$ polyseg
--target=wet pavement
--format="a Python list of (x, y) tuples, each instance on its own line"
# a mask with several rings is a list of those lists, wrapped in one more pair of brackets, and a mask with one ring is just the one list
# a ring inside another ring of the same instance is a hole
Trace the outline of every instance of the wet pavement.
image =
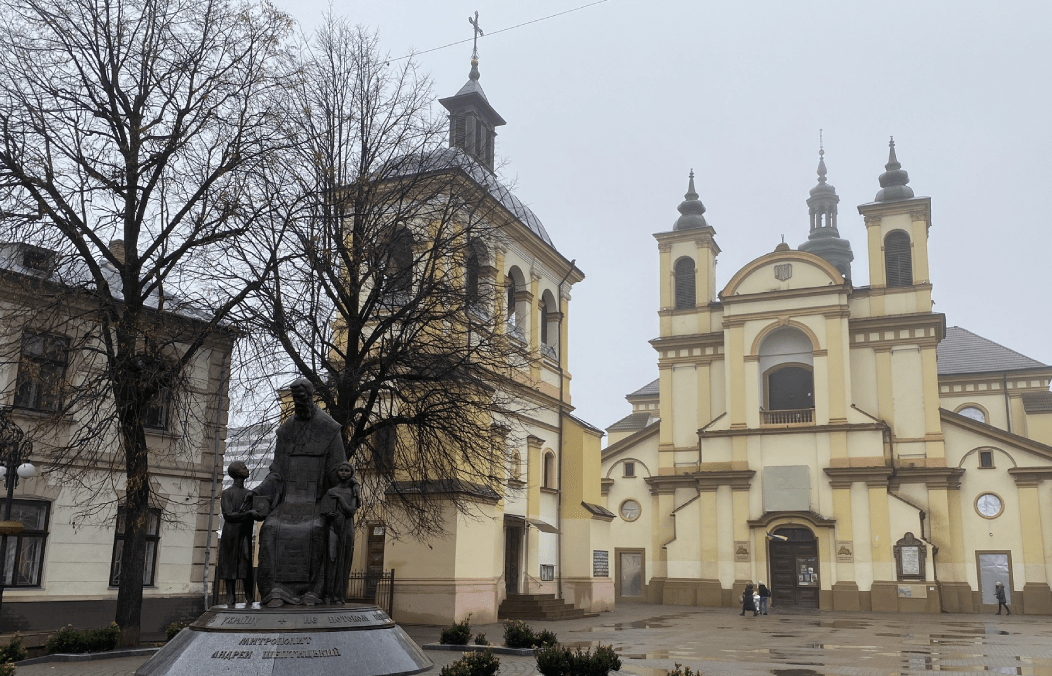
[[(1024, 676), (1052, 676), (1052, 618), (1044, 616), (949, 615), (919, 615), (773, 610), (769, 616), (740, 616), (736, 610), (636, 604), (621, 604), (616, 611), (585, 619), (528, 623), (536, 630), (551, 629), (565, 646), (588, 648), (612, 644), (623, 660), (621, 674), (664, 676), (677, 662), (707, 676), (930, 676), (930, 672), (953, 672), (975, 676), (977, 671)], [(131, 676), (145, 658), (127, 658), (93, 662), (36, 664), (18, 668), (17, 676)], [(532, 657), (501, 656), (500, 676), (530, 676), (538, 673)], [(438, 641), (440, 627), (406, 626), (406, 630), (420, 645)], [(428, 674), (438, 674), (440, 668), (461, 656), (444, 650), (426, 652), (436, 665)], [(502, 643), (502, 624), (473, 626), (473, 633), (485, 633), (490, 642)]]

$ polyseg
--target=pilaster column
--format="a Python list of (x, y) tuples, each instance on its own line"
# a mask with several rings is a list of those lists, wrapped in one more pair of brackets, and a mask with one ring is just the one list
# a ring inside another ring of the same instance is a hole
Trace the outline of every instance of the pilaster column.
[(726, 340), (726, 354), (725, 367), (727, 371), (728, 389), (728, 405), (731, 428), (747, 428), (746, 399), (746, 390), (744, 325), (738, 324), (729, 327), (725, 330)]
[(826, 318), (825, 324), (827, 348), (828, 389), (829, 403), (829, 422), (834, 423), (846, 422), (847, 393), (845, 389), (846, 385), (847, 367), (845, 360), (842, 325), (845, 320), (838, 316)]

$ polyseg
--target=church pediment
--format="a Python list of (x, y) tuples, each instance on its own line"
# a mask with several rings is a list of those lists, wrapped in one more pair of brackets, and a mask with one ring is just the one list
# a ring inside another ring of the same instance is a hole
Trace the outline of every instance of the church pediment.
[(754, 260), (737, 272), (719, 295), (724, 302), (735, 296), (755, 295), (772, 292), (833, 287), (841, 287), (844, 283), (844, 278), (830, 263), (815, 255), (800, 251), (790, 250), (773, 252)]

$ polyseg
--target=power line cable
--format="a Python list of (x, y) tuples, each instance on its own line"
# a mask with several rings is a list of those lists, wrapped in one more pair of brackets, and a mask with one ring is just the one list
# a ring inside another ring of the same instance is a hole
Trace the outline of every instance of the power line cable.
[[(496, 30), (481, 36), (483, 38), (522, 27), (528, 25), (554, 18), (600, 4), (607, 2), (609, 0), (599, 0), (571, 9), (547, 16), (528, 21), (512, 26)], [(388, 63), (394, 62), (418, 56), (450, 47), (470, 42), (474, 39), (471, 38), (453, 42), (437, 47), (388, 60)]]

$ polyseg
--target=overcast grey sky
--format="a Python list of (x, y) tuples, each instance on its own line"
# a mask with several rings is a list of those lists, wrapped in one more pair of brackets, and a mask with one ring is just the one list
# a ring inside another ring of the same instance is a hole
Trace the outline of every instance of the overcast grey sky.
[[(391, 0), (333, 4), (334, 12), (377, 30), (392, 58), (472, 37), (467, 17), (478, 9), (485, 36), (479, 40), (481, 83), (491, 103), (509, 124), (499, 129), (497, 153), (508, 161), (503, 174), (542, 220), (557, 248), (588, 275), (574, 289), (569, 318), (573, 405), (585, 420), (603, 428), (631, 411), (622, 396), (657, 377), (656, 355), (647, 342), (658, 334), (658, 255), (653, 233), (670, 230), (692, 169), (720, 248), (716, 285), (721, 288), (747, 262), (773, 250), (783, 234), (795, 249), (808, 234), (807, 196), (816, 179), (819, 128), (824, 130), (829, 181), (840, 195), (839, 230), (853, 244), (855, 283), (868, 281), (863, 222), (854, 206), (873, 200), (892, 136), (915, 193), (933, 198), (929, 246), (935, 310), (946, 314), (948, 326), (959, 325), (1045, 363), (1052, 363), (1049, 262), (1052, 252), (1052, 221), (1048, 214), (1052, 166), (1052, 3), (1042, 1), (994, 3), (953, 0), (914, 2), (611, 1), (495, 35), (498, 30), (586, 4), (591, 0), (502, 1)], [(422, 54), (416, 61), (434, 77), (436, 96), (451, 96), (467, 79), (471, 46), (467, 44)], [(308, 29), (329, 6), (326, 0), (277, 1)]]

